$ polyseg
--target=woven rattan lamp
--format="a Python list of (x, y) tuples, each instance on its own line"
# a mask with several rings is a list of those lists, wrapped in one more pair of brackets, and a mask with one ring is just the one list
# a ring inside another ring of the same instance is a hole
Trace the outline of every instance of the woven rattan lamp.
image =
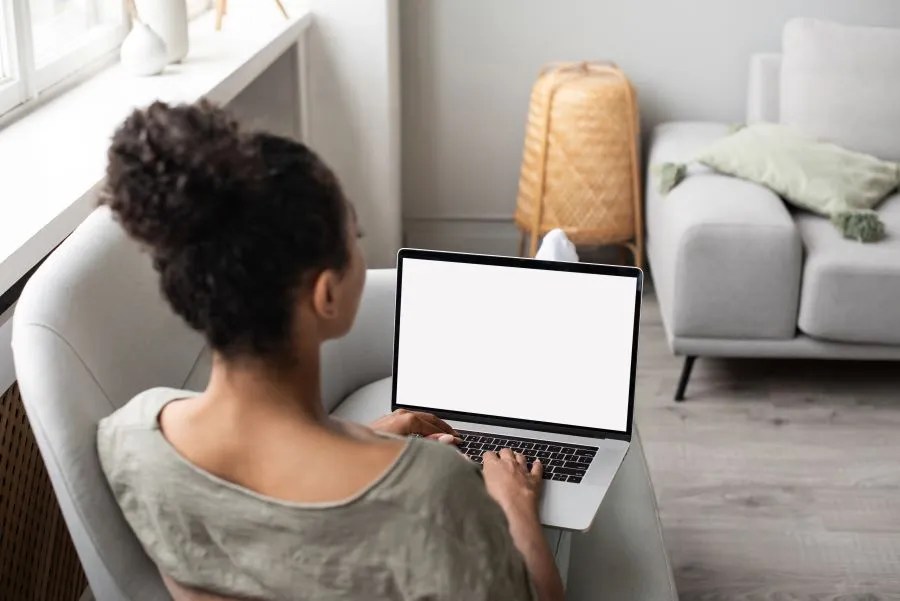
[(533, 88), (530, 102), (515, 221), (521, 233), (519, 255), (524, 254), (526, 237), (530, 237), (530, 257), (535, 255), (540, 237), (555, 228), (561, 228), (576, 245), (618, 244), (630, 248), (637, 266), (642, 265), (644, 251), (638, 157), (638, 112), (634, 90), (623, 72), (614, 65), (606, 63), (580, 62), (551, 65), (543, 70)]

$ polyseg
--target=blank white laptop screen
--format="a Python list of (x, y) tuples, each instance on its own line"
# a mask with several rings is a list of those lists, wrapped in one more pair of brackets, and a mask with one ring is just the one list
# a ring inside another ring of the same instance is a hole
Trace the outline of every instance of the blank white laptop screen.
[(637, 278), (630, 277), (404, 258), (401, 279), (396, 394), (396, 404), (623, 432), (627, 431)]

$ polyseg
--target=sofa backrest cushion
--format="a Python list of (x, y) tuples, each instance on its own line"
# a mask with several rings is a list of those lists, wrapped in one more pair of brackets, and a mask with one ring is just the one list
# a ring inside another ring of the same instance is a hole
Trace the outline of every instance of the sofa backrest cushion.
[(780, 122), (798, 127), (806, 133), (856, 151), (868, 153), (887, 160), (900, 160), (900, 34), (900, 29), (844, 25), (805, 18), (788, 21), (783, 30), (783, 52), (780, 89)]

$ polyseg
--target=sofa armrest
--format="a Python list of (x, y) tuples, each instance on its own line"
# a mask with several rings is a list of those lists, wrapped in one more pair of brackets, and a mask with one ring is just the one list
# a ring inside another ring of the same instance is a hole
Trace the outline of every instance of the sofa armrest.
[(326, 410), (330, 411), (348, 395), (363, 386), (391, 375), (393, 366), (393, 343), (396, 277), (396, 270), (392, 269), (369, 270), (358, 313), (353, 327), (347, 335), (340, 339), (327, 342), (322, 348), (322, 397)]
[[(790, 338), (795, 335), (802, 257), (800, 237), (790, 213), (780, 198), (769, 189), (747, 181), (704, 170), (695, 170), (665, 197), (656, 191), (654, 180), (648, 184), (647, 205), (648, 249), (655, 287), (670, 340), (679, 336), (721, 338)], [(704, 123), (667, 123), (655, 129), (651, 151), (651, 164), (663, 161), (685, 161), (698, 148), (727, 132), (727, 126)]]
[(749, 70), (746, 123), (766, 122), (778, 123), (780, 114), (780, 89), (781, 55), (777, 53), (759, 53), (752, 56), (750, 61)]

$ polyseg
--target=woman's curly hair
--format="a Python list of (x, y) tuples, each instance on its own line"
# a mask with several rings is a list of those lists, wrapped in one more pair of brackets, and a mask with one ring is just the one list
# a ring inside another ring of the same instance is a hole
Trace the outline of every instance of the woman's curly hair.
[(107, 183), (101, 202), (109, 206), (128, 234), (146, 246), (160, 275), (162, 291), (175, 312), (206, 337), (212, 348), (225, 355), (278, 356), (289, 351), (294, 309), (305, 276), (327, 269), (343, 270), (349, 260), (347, 234), (348, 209), (338, 182), (329, 168), (306, 145), (273, 135), (243, 131), (227, 112), (205, 101), (173, 107), (161, 102), (133, 112), (114, 134), (108, 154)]

